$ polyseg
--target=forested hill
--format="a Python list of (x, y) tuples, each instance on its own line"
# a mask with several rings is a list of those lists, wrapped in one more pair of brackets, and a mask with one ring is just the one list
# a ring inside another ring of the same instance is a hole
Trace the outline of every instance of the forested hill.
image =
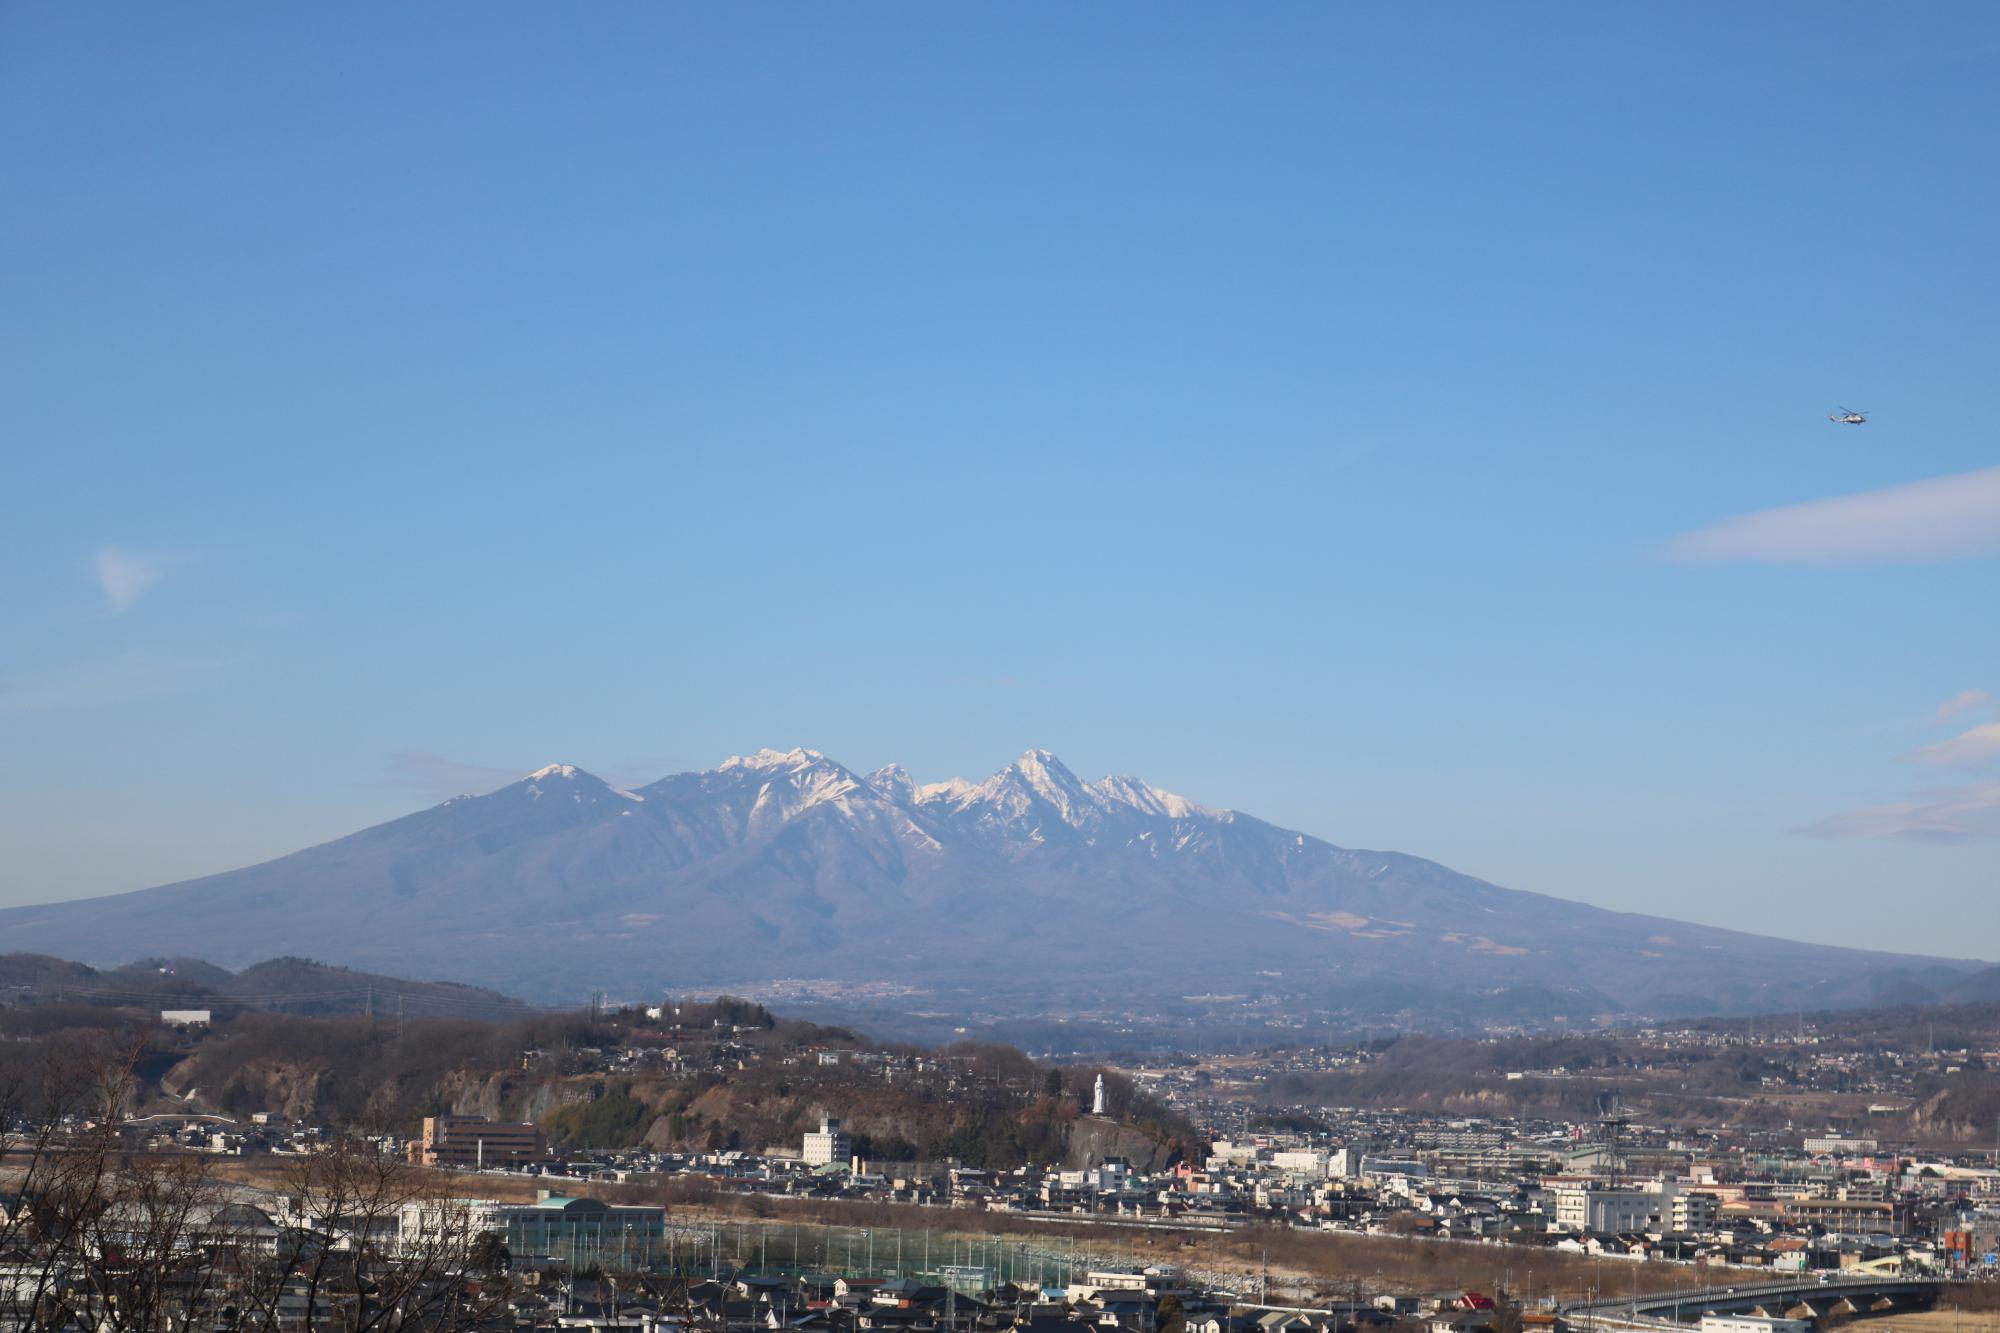
[[(1041, 1065), (1011, 1046), (965, 1043), (939, 1049), (880, 1045), (851, 1030), (782, 1020), (755, 1003), (725, 997), (652, 1010), (535, 1014), (496, 1022), (392, 1015), (316, 1017), (241, 1009), (192, 1034), (162, 1025), (155, 1009), (66, 1002), (0, 1009), (0, 1053), (0, 1081), (51, 1051), (91, 1048), (134, 1061), (134, 1106), (145, 1111), (209, 1111), (240, 1119), (260, 1111), (337, 1131), (415, 1133), (423, 1116), (448, 1112), (537, 1121), (559, 1152), (644, 1147), (662, 1151), (797, 1150), (802, 1136), (829, 1113), (845, 1120), (859, 1155), (879, 1161), (944, 1160), (994, 1167), (1123, 1156), (1141, 1165), (1161, 1165), (1194, 1150), (1193, 1128), (1112, 1070)], [(1107, 1079), (1108, 1115), (1085, 1114), (1098, 1073)]]
[(107, 970), (38, 953), (0, 953), (0, 1005), (71, 1003), (113, 1008), (206, 1009), (223, 1013), (251, 1010), (307, 1015), (356, 1015), (488, 1019), (519, 1017), (532, 1012), (528, 1004), (494, 990), (441, 981), (417, 981), (330, 965), (298, 957), (277, 957), (234, 972), (195, 958), (148, 958)]

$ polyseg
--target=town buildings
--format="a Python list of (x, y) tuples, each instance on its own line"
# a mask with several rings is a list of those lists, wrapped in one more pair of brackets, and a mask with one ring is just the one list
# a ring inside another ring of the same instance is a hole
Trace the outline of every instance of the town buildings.
[(806, 1165), (817, 1167), (846, 1162), (850, 1159), (852, 1149), (850, 1137), (841, 1130), (841, 1120), (833, 1117), (823, 1117), (818, 1131), (804, 1134), (801, 1155)]
[(547, 1142), (541, 1129), (533, 1123), (494, 1122), (482, 1116), (442, 1115), (423, 1119), (421, 1137), (408, 1146), (408, 1161), (417, 1165), (463, 1169), (518, 1166), (543, 1159), (547, 1154)]

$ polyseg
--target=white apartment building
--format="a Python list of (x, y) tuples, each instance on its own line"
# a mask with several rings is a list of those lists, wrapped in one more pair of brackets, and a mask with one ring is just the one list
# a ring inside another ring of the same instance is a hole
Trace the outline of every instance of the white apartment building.
[(1211, 1169), (1257, 1162), (1265, 1150), (1252, 1143), (1233, 1143), (1227, 1140), (1216, 1140), (1210, 1145), (1209, 1164)]
[(1128, 1165), (1121, 1159), (1111, 1159), (1100, 1165), (1082, 1170), (1065, 1170), (1056, 1174), (1056, 1183), (1065, 1190), (1110, 1192), (1122, 1189), (1128, 1184)]
[(1278, 1170), (1324, 1179), (1328, 1173), (1328, 1154), (1323, 1151), (1304, 1149), (1275, 1151), (1270, 1159), (1272, 1167)]
[(1875, 1153), (1880, 1145), (1875, 1138), (1840, 1136), (1807, 1137), (1803, 1144), (1805, 1152), (1815, 1155), (1854, 1155)]
[(1671, 1184), (1641, 1189), (1613, 1189), (1596, 1181), (1581, 1184), (1561, 1186), (1555, 1190), (1556, 1213), (1555, 1220), (1558, 1229), (1576, 1233), (1611, 1234), (1648, 1230), (1664, 1210), (1671, 1212), (1674, 1196)]
[(851, 1139), (841, 1130), (841, 1121), (834, 1117), (823, 1117), (819, 1131), (803, 1135), (801, 1159), (809, 1166), (825, 1166), (848, 1161), (851, 1156)]
[(1718, 1213), (1718, 1198), (1714, 1194), (1699, 1191), (1674, 1195), (1667, 1215), (1671, 1230), (1680, 1233), (1705, 1233), (1715, 1229)]

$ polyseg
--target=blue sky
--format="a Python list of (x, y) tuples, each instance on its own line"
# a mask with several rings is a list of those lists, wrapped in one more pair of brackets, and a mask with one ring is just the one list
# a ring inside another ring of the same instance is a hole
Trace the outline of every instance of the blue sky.
[[(898, 759), (923, 778), (986, 774), (1033, 744), (1352, 845), (1406, 849), (1515, 887), (1825, 941), (2000, 958), (2000, 728), (1985, 690), (2000, 693), (1996, 115), (2000, 12), (1989, 5), (540, 6), (402, 5), (0, 8), (0, 519), (0, 903), (114, 892), (260, 860), (557, 759), (639, 781), (769, 745), (810, 744), (858, 768)], [(1839, 405), (1871, 410), (1865, 428), (1827, 422)]]

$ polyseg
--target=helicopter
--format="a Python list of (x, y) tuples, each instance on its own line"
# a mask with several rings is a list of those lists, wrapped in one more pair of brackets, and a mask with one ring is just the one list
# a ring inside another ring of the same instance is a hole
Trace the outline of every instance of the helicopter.
[(1829, 420), (1835, 423), (1856, 425), (1867, 424), (1868, 418), (1865, 412), (1856, 411), (1842, 407), (1835, 413), (1829, 414)]

